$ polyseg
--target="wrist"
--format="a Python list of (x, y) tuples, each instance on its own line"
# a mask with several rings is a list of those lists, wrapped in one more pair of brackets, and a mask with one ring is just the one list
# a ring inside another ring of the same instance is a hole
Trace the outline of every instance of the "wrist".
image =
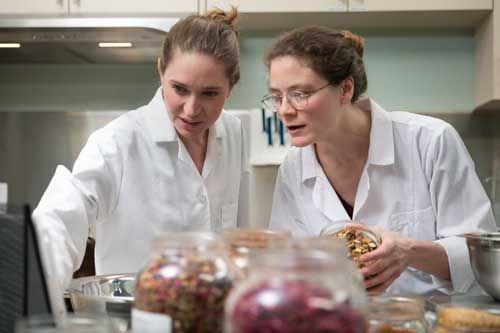
[(404, 242), (406, 249), (406, 253), (408, 261), (408, 266), (413, 267), (415, 267), (419, 261), (419, 257), (418, 259), (420, 253), (419, 248), (419, 241), (415, 239), (410, 238), (406, 238), (405, 237)]

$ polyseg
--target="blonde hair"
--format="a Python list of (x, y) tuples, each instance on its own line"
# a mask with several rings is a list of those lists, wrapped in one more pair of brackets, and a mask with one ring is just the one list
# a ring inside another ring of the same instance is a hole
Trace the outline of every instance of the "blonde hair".
[(365, 92), (367, 88), (367, 80), (365, 68), (362, 57), (364, 52), (364, 39), (348, 31), (338, 31), (331, 28), (320, 26), (307, 26), (294, 29), (279, 36), (269, 47), (265, 56), (265, 62), (269, 70), (270, 63), (274, 59), (283, 56), (291, 56), (296, 57), (302, 61), (319, 75), (323, 77), (333, 85), (337, 85), (350, 76), (354, 79), (354, 92), (351, 102), (356, 102), (361, 94)]
[(238, 16), (238, 11), (233, 6), (230, 11), (226, 12), (220, 9), (215, 9), (207, 12), (201, 15), (192, 15), (179, 21), (170, 29), (164, 41), (159, 67), (163, 73), (172, 57), (174, 50), (178, 49), (183, 52), (197, 52), (211, 56), (226, 67), (226, 75), (232, 88), (238, 82), (240, 77), (238, 31), (235, 23)]

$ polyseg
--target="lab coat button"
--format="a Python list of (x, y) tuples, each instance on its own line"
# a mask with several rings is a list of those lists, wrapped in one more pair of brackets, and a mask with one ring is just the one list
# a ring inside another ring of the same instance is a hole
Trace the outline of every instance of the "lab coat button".
[(203, 195), (200, 195), (199, 199), (202, 204), (205, 204), (207, 200), (206, 195), (202, 194)]

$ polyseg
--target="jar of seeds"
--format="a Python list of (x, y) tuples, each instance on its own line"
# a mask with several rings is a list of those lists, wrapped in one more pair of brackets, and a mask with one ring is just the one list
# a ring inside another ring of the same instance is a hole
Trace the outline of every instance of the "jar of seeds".
[(194, 332), (222, 332), (222, 326), (224, 314), (224, 302), (235, 281), (241, 277), (241, 272), (227, 259), (225, 245), (216, 235), (209, 233), (192, 232), (188, 233), (171, 233), (163, 234), (155, 240), (153, 255), (145, 269), (138, 274), (134, 295), (135, 296), (132, 314), (132, 331), (143, 332), (183, 333)]
[(347, 243), (348, 251), (348, 257), (356, 263), (360, 269), (368, 264), (359, 262), (359, 258), (364, 254), (375, 250), (382, 242), (381, 237), (376, 233), (367, 229), (363, 229), (351, 226), (347, 222), (342, 224), (336, 224), (325, 227), (320, 233), (320, 237), (344, 239)]
[(500, 314), (497, 308), (487, 309), (489, 308), (472, 308), (461, 305), (452, 305), (441, 305), (437, 310), (437, 325), (434, 331), (436, 333), (496, 333), (500, 332)]

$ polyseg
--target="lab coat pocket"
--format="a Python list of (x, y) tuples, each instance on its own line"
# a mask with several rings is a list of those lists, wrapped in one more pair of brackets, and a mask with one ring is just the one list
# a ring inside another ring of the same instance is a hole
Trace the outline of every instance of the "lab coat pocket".
[(222, 228), (233, 228), (237, 226), (237, 214), (238, 204), (236, 203), (232, 203), (230, 204), (226, 204), (222, 205), (221, 210), (221, 222)]
[(423, 240), (435, 240), (435, 220), (433, 207), (431, 206), (424, 209), (422, 209), (406, 212), (397, 213), (390, 216), (389, 225), (390, 229), (402, 236)]

